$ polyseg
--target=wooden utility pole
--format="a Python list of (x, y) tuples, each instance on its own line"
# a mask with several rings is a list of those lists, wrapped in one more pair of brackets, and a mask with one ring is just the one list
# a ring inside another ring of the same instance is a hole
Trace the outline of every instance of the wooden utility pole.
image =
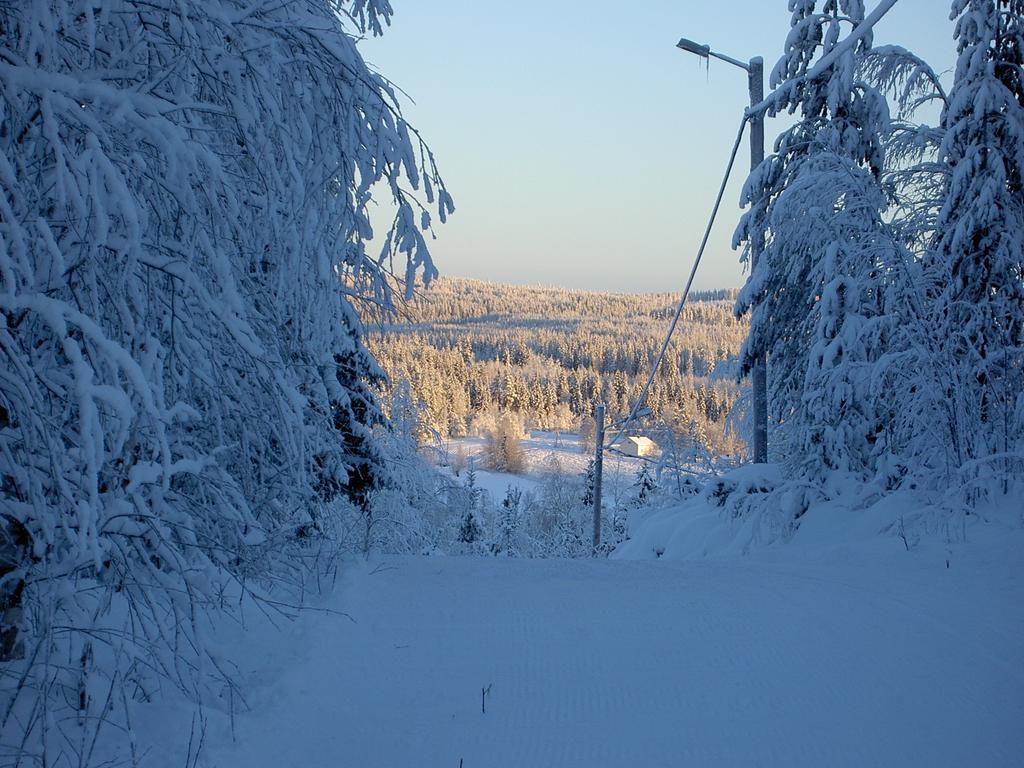
[(600, 547), (601, 539), (602, 480), (603, 464), (603, 445), (605, 437), (605, 404), (597, 404), (594, 411), (595, 427), (594, 493), (593, 506), (593, 555), (596, 557)]

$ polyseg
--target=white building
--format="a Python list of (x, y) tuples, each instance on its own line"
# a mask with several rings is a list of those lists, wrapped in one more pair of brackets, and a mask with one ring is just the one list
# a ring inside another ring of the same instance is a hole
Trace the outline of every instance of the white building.
[(628, 436), (620, 443), (619, 448), (624, 454), (634, 457), (642, 457), (651, 455), (658, 450), (658, 445), (648, 438), (639, 436)]

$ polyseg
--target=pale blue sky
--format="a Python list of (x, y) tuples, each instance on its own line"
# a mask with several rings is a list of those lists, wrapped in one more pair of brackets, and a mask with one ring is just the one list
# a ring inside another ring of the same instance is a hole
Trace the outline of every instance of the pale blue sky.
[[(524, 1), (514, 3), (393, 0), (395, 23), (382, 39), (365, 41), (363, 56), (409, 95), (403, 111), (432, 145), (458, 211), (440, 228), (432, 250), (441, 273), (510, 282), (625, 291), (679, 290), (685, 281), (747, 99), (746, 73), (721, 61), (707, 65), (674, 47), (683, 35), (743, 61), (761, 54), (769, 71), (781, 52), (789, 21), (786, 0), (737, 0), (733, 2), (651, 0), (647, 3)], [(910, 48), (941, 70), (951, 70), (955, 57), (947, 0), (901, 0), (876, 29), (875, 44), (896, 43)], [(699, 288), (737, 286), (745, 279), (729, 241), (739, 214), (739, 188), (750, 157), (744, 145), (695, 286)], [(782, 123), (770, 120), (766, 130), (768, 148)]]

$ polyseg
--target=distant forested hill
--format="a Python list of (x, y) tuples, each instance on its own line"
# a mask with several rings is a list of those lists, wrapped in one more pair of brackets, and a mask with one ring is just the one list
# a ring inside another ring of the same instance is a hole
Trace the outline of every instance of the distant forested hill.
[[(443, 278), (402, 308), (400, 317), (368, 324), (369, 346), (390, 377), (385, 400), (406, 391), (419, 406), (418, 420), (422, 429), (445, 437), (468, 434), (490, 423), (498, 412), (520, 412), (531, 426), (544, 429), (576, 429), (589, 420), (595, 402), (606, 402), (612, 420), (625, 414), (636, 399), (656, 357), (679, 296), (672, 294), (616, 294), (543, 287), (506, 285), (459, 278)], [(736, 379), (736, 357), (747, 327), (733, 317), (734, 290), (725, 290), (692, 295), (648, 399), (656, 419), (718, 453), (736, 453), (743, 445), (725, 429), (726, 417), (742, 393)]]

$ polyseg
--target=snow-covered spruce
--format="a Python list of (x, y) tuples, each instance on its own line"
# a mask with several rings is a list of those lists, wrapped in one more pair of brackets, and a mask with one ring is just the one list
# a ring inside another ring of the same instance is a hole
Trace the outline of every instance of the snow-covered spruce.
[(795, 473), (820, 476), (836, 471), (865, 477), (873, 474), (876, 454), (885, 443), (884, 426), (868, 394), (870, 367), (888, 331), (882, 301), (885, 273), (903, 257), (882, 217), (887, 201), (878, 181), (884, 163), (883, 138), (891, 122), (885, 98), (875, 87), (857, 77), (859, 59), (870, 47), (870, 33), (817, 77), (807, 77), (815, 61), (835, 49), (843, 28), (855, 28), (864, 18), (863, 2), (827, 0), (819, 13), (814, 2), (791, 2), (792, 26), (785, 52), (771, 74), (776, 91), (775, 109), (800, 110), (800, 120), (777, 139), (775, 153), (750, 175), (743, 194), (751, 208), (741, 222), (735, 238), (749, 245), (763, 243), (765, 247), (737, 304), (737, 311), (751, 314), (751, 333), (743, 354), (748, 367), (757, 356), (767, 355), (771, 362), (773, 436), (775, 454), (786, 457)]
[(935, 242), (926, 254), (924, 270), (933, 303), (932, 316), (942, 343), (938, 351), (946, 381), (946, 415), (937, 422), (952, 462), (963, 471), (963, 481), (998, 477), (1003, 483), (1024, 473), (1024, 1), (956, 0), (953, 5), (959, 56), (944, 122), (945, 132), (938, 159), (948, 168), (944, 202), (938, 217)]
[[(228, 670), (206, 651), (202, 628), (240, 586), (301, 578), (311, 540), (329, 538), (340, 506), (364, 502), (366, 490), (380, 484), (379, 464), (366, 437), (380, 411), (365, 382), (380, 373), (362, 346), (360, 324), (345, 293), (368, 292), (377, 300), (390, 300), (381, 270), (395, 254), (403, 258), (407, 285), (434, 274), (423, 233), (432, 217), (405, 189), (421, 189), (442, 220), (453, 208), (428, 151), (401, 118), (390, 85), (366, 66), (356, 48), (356, 35), (380, 31), (392, 12), (386, 0), (299, 0), (287, 3), (191, 0), (169, 4), (123, 0), (0, 2), (0, 487), (4, 629), (1, 742), (33, 758), (47, 749), (48, 765), (87, 763), (93, 734), (111, 720), (125, 728), (132, 699), (152, 699), (168, 681), (197, 699), (206, 695), (208, 675), (227, 677)], [(368, 255), (370, 189), (381, 180), (398, 210), (383, 254)]]
[[(902, 120), (889, 135), (887, 185), (895, 201), (892, 225), (899, 239), (914, 255), (893, 278), (887, 302), (897, 319), (895, 336), (876, 366), (874, 388), (884, 394), (891, 427), (890, 476), (904, 475), (904, 484), (965, 494), (965, 501), (975, 501), (987, 492), (1006, 493), (1020, 477), (1024, 431), (1021, 372), (1024, 367), (1021, 330), (1024, 323), (1024, 246), (1019, 235), (1024, 207), (1021, 184), (1024, 89), (1021, 85), (1021, 34), (1023, 5), (1018, 2), (958, 2), (953, 4), (960, 55), (951, 92), (947, 97), (933, 75), (923, 76), (924, 64), (904, 50), (888, 53), (888, 64), (872, 63), (869, 70), (897, 97)], [(915, 125), (912, 119), (916, 107), (930, 101), (943, 107), (939, 126)]]

